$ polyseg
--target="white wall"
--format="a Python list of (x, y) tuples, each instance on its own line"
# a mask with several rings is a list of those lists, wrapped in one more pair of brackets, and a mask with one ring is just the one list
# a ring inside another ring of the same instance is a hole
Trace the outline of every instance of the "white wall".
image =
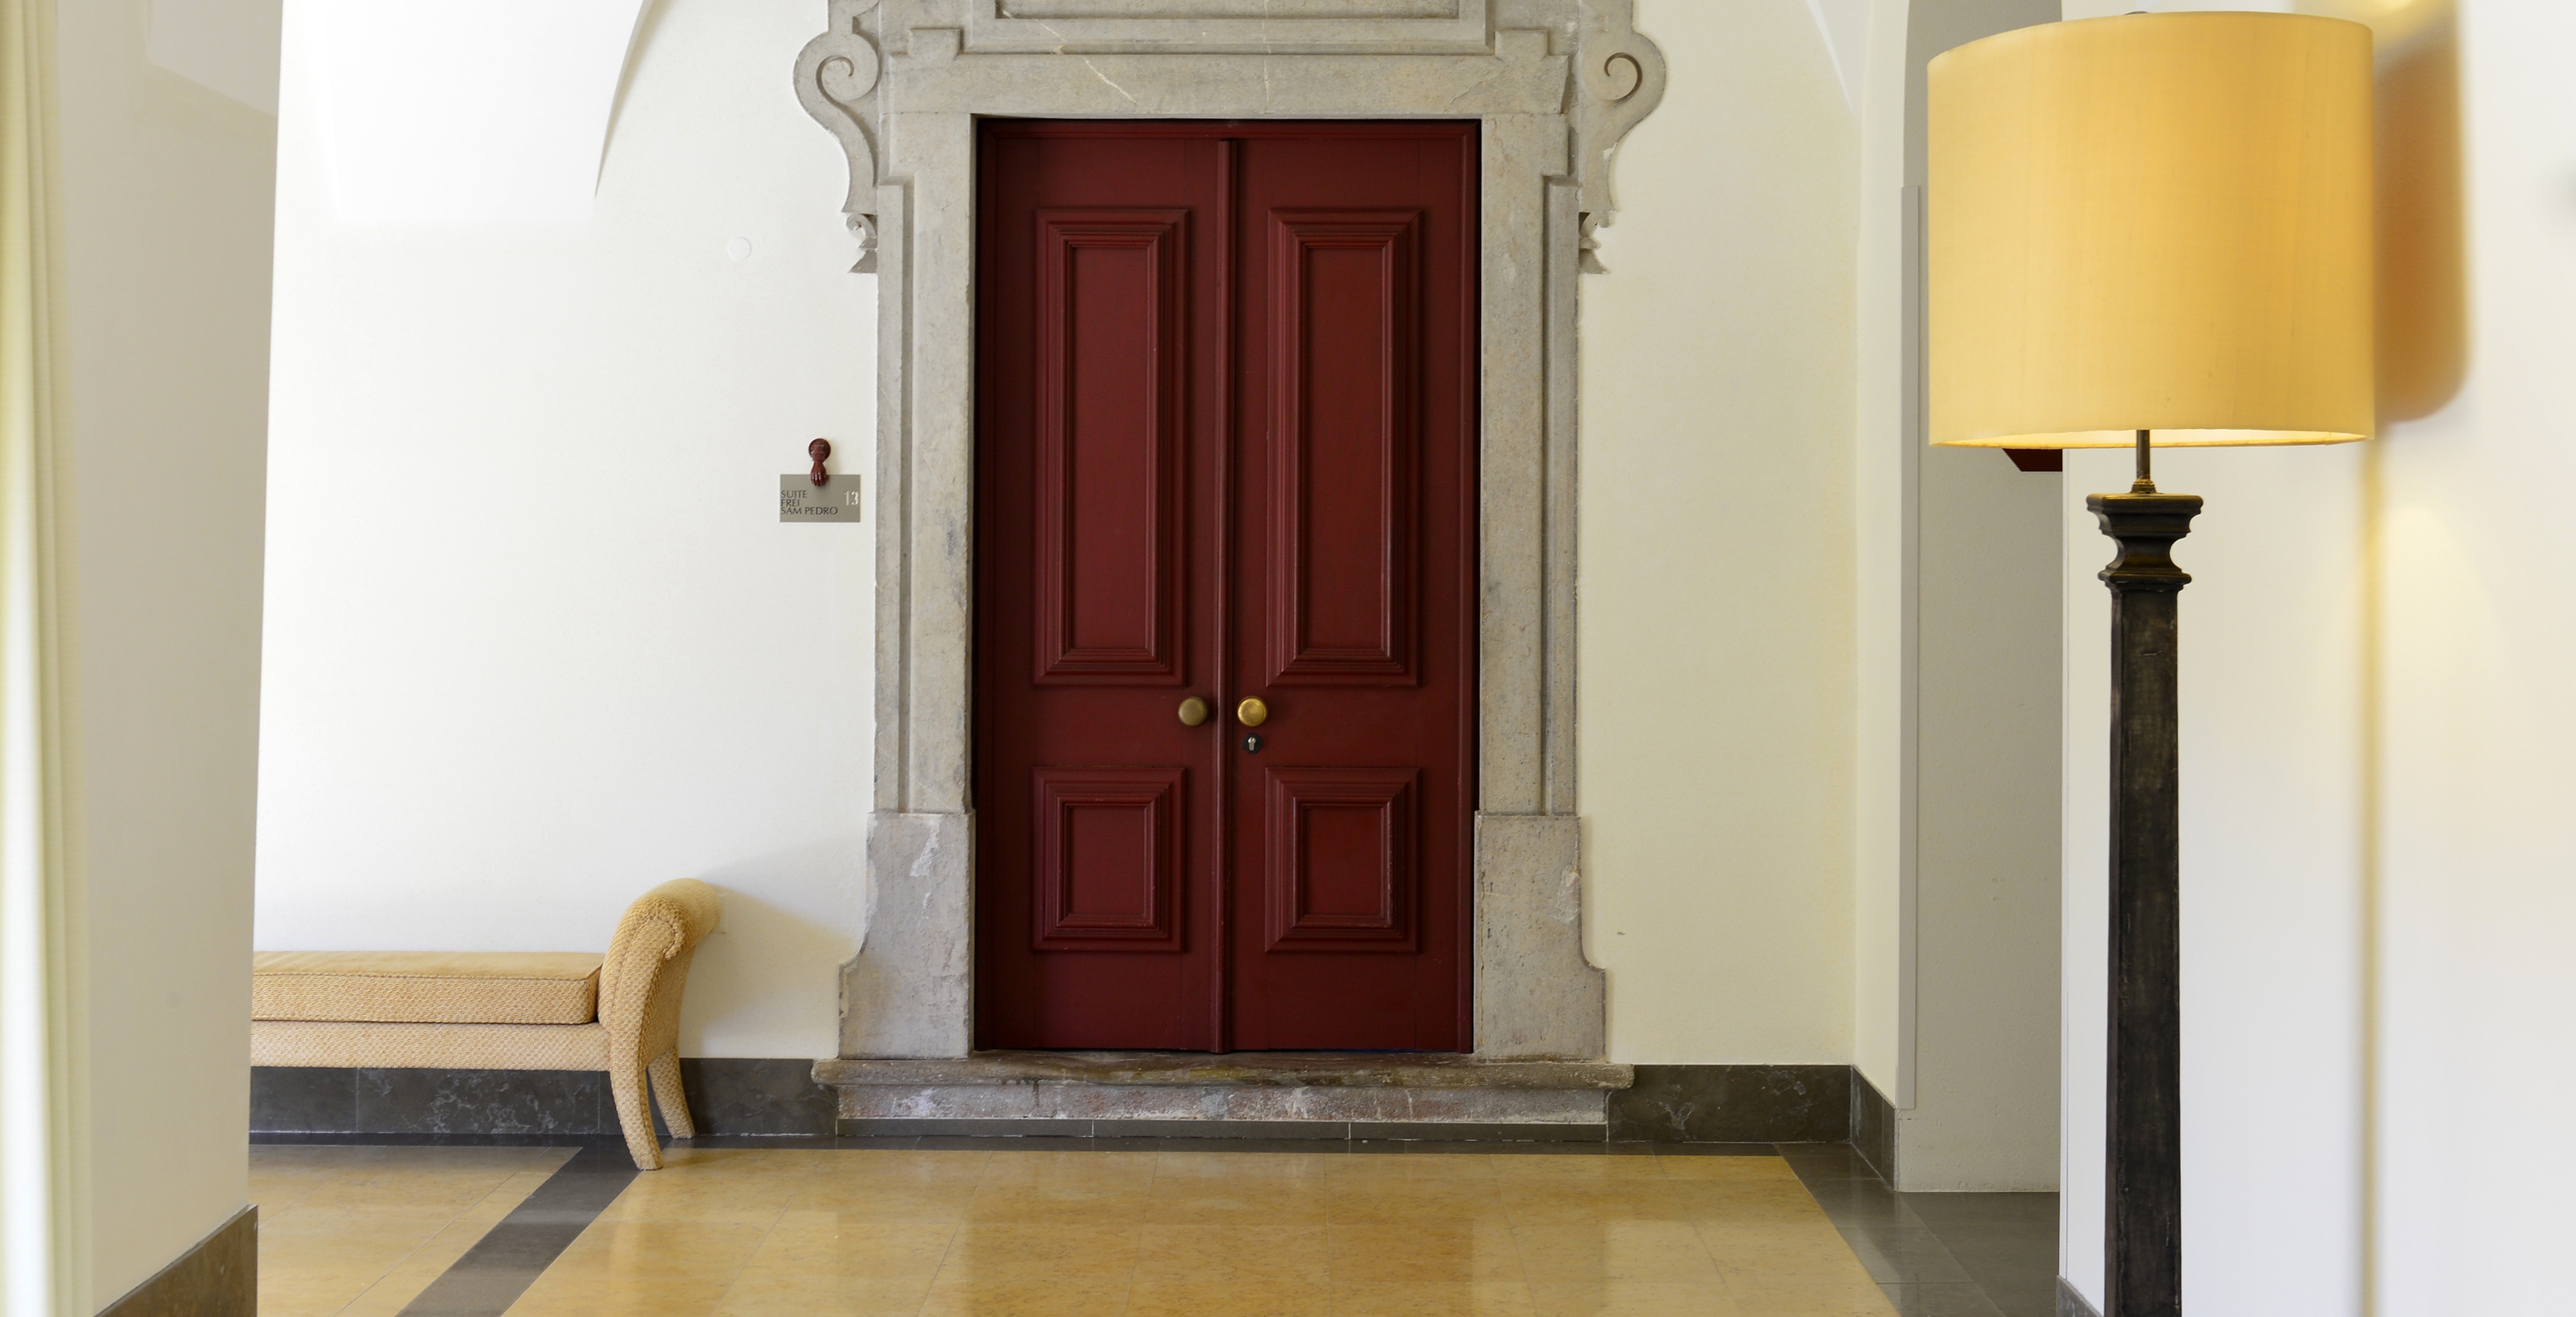
[[(2379, 622), (2376, 969), (2375, 1283), (2385, 1314), (2545, 1311), (2568, 1303), (2558, 1258), (2576, 1223), (2564, 1186), (2576, 1179), (2576, 1145), (2557, 1127), (2556, 1096), (2576, 1088), (2576, 954), (2576, 835), (2568, 824), (2576, 794), (2576, 703), (2566, 675), (2576, 652), (2576, 598), (2562, 569), (2555, 495), (2576, 481), (2576, 106), (2565, 63), (2576, 44), (2576, 7), (2469, 0), (2460, 9), (2466, 188), (2469, 365), (2464, 390), (2439, 414), (2394, 428), (2378, 452)], [(2461, 1131), (2464, 1097), (2504, 1094), (2538, 1126), (2508, 1166)]]
[(90, 1302), (110, 1303), (226, 1222), (246, 1201), (249, 945), (260, 624), (261, 517), (275, 119), (148, 62), (143, 6), (64, 0), (59, 6), (57, 91), (69, 336), (67, 616), (74, 863), (84, 903)]
[(336, 220), (317, 112), (313, 4), (289, 7), (281, 131), (276, 366), (257, 938), (260, 948), (602, 949), (622, 907), (651, 884), (687, 874), (723, 888), (727, 916), (694, 965), (681, 1042), (686, 1055), (816, 1057), (836, 1052), (835, 970), (857, 945), (870, 762), (872, 534), (861, 527), (776, 524), (775, 485), (816, 435), (833, 439), (837, 472), (871, 473), (873, 279), (846, 274), (856, 254), (837, 214), (845, 183), (838, 146), (797, 107), (788, 71), (824, 16), (815, 0), (665, 0), (647, 15), (588, 223), (355, 229)]
[(1620, 220), (1605, 236), (1607, 273), (1584, 284), (1580, 531), (1580, 793), (1586, 819), (1589, 954), (1610, 973), (1612, 1058), (1632, 1062), (1846, 1062), (1851, 1050), (1852, 475), (1856, 126), (1819, 27), (1801, 0), (1666, 3), (1640, 5), (1637, 20), (1669, 57), (1671, 90), (1619, 151)]
[(2055, 16), (2054, 0), (1887, 0), (1875, 7), (1862, 109), (1860, 399), (1855, 466), (1859, 649), (1855, 855), (1855, 1065), (1895, 1108), (1895, 1176), (1904, 1190), (2035, 1190), (2056, 1186), (2059, 704), (2058, 476), (2018, 472), (2001, 453), (1926, 448), (1919, 408), (1919, 260), (1907, 190), (1924, 182), (1923, 66), (1944, 49)]
[[(2207, 496), (2210, 507), (2177, 556), (2197, 579), (2182, 597), (2186, 1299), (2200, 1314), (2369, 1312), (2402, 1316), (2556, 1310), (2566, 1305), (2555, 1259), (2576, 1220), (2560, 1188), (2576, 1170), (2576, 1150), (2549, 1128), (2549, 1096), (2576, 1083), (2568, 1030), (2576, 852), (2564, 821), (2576, 778), (2565, 753), (2576, 719), (2563, 674), (2576, 644), (2576, 604), (2558, 571), (2549, 497), (2576, 476), (2565, 419), (2576, 406), (2576, 131), (2562, 60), (2576, 44), (2576, 14), (2563, 6), (2472, 0), (2460, 12), (2467, 283), (2466, 384), (2420, 420), (2412, 362), (2384, 358), (2382, 437), (2359, 449), (2172, 453), (2159, 459), (2160, 485)], [(2099, 1296), (2104, 598), (2070, 525), (2068, 586), (2066, 1274)], [(2393, 157), (2383, 121), (2383, 221), (2393, 196), (2439, 201), (2443, 159)], [(2354, 7), (2396, 33), (2436, 5)], [(2504, 1110), (2542, 1127), (2497, 1145), (2479, 1135)], [(2119, 472), (2070, 466), (2070, 482), (2108, 488)], [(2399, 90), (2383, 46), (2382, 98)], [(2439, 319), (2400, 307), (2408, 329)]]

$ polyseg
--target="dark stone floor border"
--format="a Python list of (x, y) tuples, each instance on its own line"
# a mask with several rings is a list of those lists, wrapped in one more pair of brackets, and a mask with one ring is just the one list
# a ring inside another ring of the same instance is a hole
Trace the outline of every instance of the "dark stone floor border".
[(582, 1147), (403, 1309), (400, 1317), (501, 1317), (548, 1266), (590, 1225), (639, 1173), (622, 1146), (602, 1140)]
[(257, 1306), (257, 1208), (253, 1205), (244, 1208), (161, 1270), (100, 1311), (99, 1317), (255, 1317)]
[(1783, 1146), (1782, 1154), (1902, 1317), (2060, 1317), (2055, 1272), (2057, 1249), (2055, 1193), (1901, 1193), (1893, 1191), (1857, 1147), (1842, 1145)]

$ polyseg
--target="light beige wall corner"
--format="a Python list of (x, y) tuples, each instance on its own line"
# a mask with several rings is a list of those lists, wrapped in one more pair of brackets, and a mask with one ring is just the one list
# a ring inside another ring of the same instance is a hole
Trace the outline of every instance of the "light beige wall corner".
[(1612, 1057), (1629, 1062), (1844, 1062), (1851, 1049), (1852, 506), (1854, 207), (1859, 139), (1823, 37), (1802, 0), (1707, 4), (1663, 0), (1637, 13), (1671, 61), (1670, 92), (1619, 152), (1621, 216), (1603, 244), (1608, 274), (1588, 276), (1584, 290), (1580, 622), (1580, 761), (1590, 953), (1610, 974)]
[(1862, 112), (1860, 424), (1855, 452), (1859, 657), (1855, 850), (1855, 1060), (1863, 1077), (1899, 1109), (1894, 1133), (1899, 1186), (1911, 1190), (2030, 1190), (2056, 1182), (2058, 911), (2058, 478), (2018, 472), (1998, 453), (1926, 449), (1921, 428), (1919, 251), (1925, 65), (1944, 49), (2055, 16), (2048, 0), (1887, 0), (1876, 13)]
[(147, 62), (145, 6), (68, 0), (58, 6), (62, 211), (69, 310), (66, 526), (71, 751), (76, 767), (76, 862), (85, 893), (92, 1301), (109, 1303), (232, 1217), (247, 1196), (248, 995), (275, 135), (274, 117)]
[(1912, 781), (1910, 601), (1914, 544), (1910, 374), (1906, 248), (1910, 211), (1904, 198), (1908, 0), (1873, 0), (1858, 100), (1860, 134), (1857, 230), (1856, 425), (1853, 441), (1855, 579), (1854, 978), (1854, 1062), (1862, 1077), (1892, 1102), (1911, 1106), (1912, 1012), (1909, 803)]

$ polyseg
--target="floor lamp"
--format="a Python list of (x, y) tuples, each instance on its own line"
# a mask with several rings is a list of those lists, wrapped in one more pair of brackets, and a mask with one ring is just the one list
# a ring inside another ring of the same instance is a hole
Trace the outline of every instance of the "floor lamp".
[(2118, 554), (2100, 574), (2112, 593), (2111, 819), (2105, 1317), (2163, 1317), (2181, 1312), (2179, 861), (2176, 614), (2185, 575), (2170, 552), (2203, 506), (2199, 496), (2158, 492), (2150, 475), (2151, 446), (2310, 444), (2361, 440), (2374, 429), (2370, 31), (2340, 20), (2243, 11), (2130, 15), (2028, 27), (1956, 48), (1930, 63), (1928, 86), (1928, 402), (1932, 443), (2016, 448), (2135, 447), (2137, 477), (2130, 491), (2087, 499)]

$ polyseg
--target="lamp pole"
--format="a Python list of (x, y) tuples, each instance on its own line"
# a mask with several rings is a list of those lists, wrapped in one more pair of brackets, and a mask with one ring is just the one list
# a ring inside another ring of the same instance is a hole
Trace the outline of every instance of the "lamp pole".
[(2181, 1310), (2177, 644), (2177, 596), (2191, 578), (2173, 562), (2171, 551), (2203, 506), (2198, 496), (2157, 492), (2151, 478), (2150, 431), (2137, 431), (2138, 475), (2130, 493), (2089, 495), (2087, 505), (2120, 551), (2099, 574), (2112, 594), (2112, 683), (2109, 902), (2110, 908), (2104, 1317), (2177, 1317)]

